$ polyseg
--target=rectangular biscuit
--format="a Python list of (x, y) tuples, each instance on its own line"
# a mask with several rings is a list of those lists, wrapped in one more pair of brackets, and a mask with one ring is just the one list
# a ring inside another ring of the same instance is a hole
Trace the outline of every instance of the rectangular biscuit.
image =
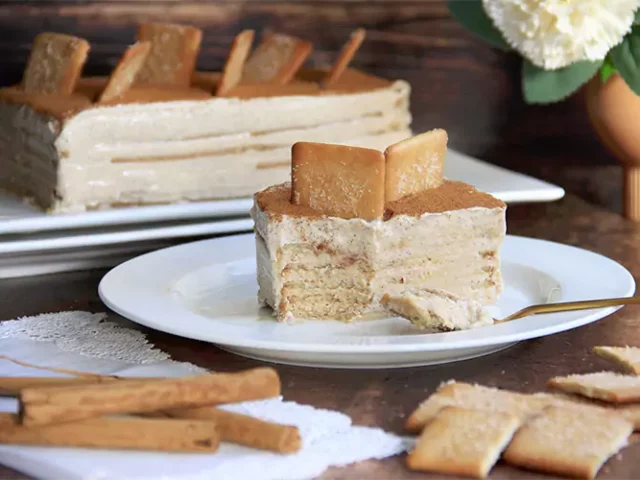
[(628, 347), (597, 346), (593, 348), (594, 353), (605, 359), (610, 361), (623, 368), (628, 373), (636, 375), (640, 375), (640, 347)]
[(438, 128), (402, 141), (388, 147), (385, 151), (386, 164), (385, 197), (386, 202), (391, 202), (410, 195), (418, 193), (431, 188), (436, 188), (442, 184), (445, 158), (446, 154), (448, 137), (446, 131)]
[(286, 84), (290, 82), (311, 53), (313, 47), (312, 43), (293, 36), (275, 33), (266, 34), (262, 41), (244, 65), (242, 81), (246, 83), (269, 83)]
[(138, 83), (152, 83), (188, 87), (193, 73), (194, 72), (202, 38), (202, 31), (196, 27), (174, 24), (150, 23), (143, 23), (138, 27), (138, 41), (151, 43), (151, 50), (138, 75)]
[(53, 33), (41, 33), (35, 38), (22, 81), (22, 87), (26, 93), (38, 93), (68, 95), (72, 94), (79, 78), (90, 48), (89, 43), (84, 39), (68, 35)]
[(118, 64), (110, 76), (108, 82), (99, 99), (98, 103), (106, 103), (115, 100), (129, 90), (136, 80), (137, 76), (145, 61), (150, 51), (151, 46), (150, 42), (139, 42), (130, 46), (121, 58)]
[(450, 406), (492, 412), (506, 413), (516, 416), (523, 421), (539, 413), (545, 408), (552, 406), (569, 408), (587, 413), (615, 414), (630, 421), (636, 428), (640, 429), (640, 406), (626, 405), (614, 407), (604, 404), (594, 403), (586, 398), (563, 394), (536, 393), (532, 394), (526, 394), (505, 390), (458, 382), (452, 382), (443, 385), (432, 395), (418, 406), (406, 421), (405, 428), (411, 432), (420, 432), (438, 413), (441, 409)]
[(549, 387), (558, 389), (567, 393), (571, 393), (594, 399), (612, 403), (630, 403), (640, 401), (640, 376), (632, 375), (625, 375), (612, 372), (595, 372), (597, 373), (571, 375), (563, 377), (555, 377), (550, 379), (547, 383)]
[(356, 147), (308, 142), (298, 142), (292, 146), (292, 203), (309, 207), (325, 215), (348, 219), (359, 218), (370, 220), (381, 218), (384, 211), (384, 157), (381, 151)]
[(365, 39), (366, 33), (364, 29), (356, 29), (351, 35), (348, 41), (342, 48), (336, 60), (331, 68), (322, 82), (322, 88), (330, 88), (338, 82), (346, 70), (357, 51)]
[(240, 82), (243, 74), (243, 70), (253, 42), (254, 34), (254, 30), (244, 30), (235, 37), (223, 68), (222, 74), (217, 86), (216, 95), (221, 96), (228, 94), (230, 90), (237, 86)]
[(631, 424), (625, 420), (613, 415), (586, 413), (582, 411), (565, 408), (550, 407), (526, 423), (514, 436), (503, 457), (510, 464), (547, 473), (579, 478), (592, 479), (607, 459), (616, 453), (626, 445), (633, 428)]
[(485, 478), (514, 434), (520, 424), (520, 420), (513, 415), (465, 409), (454, 407), (445, 407), (423, 431), (414, 449), (407, 457), (407, 464), (410, 469), (481, 478)]
[(539, 395), (528, 395), (510, 391), (458, 382), (444, 384), (410, 415), (405, 424), (405, 428), (411, 432), (419, 432), (437, 415), (440, 410), (448, 406), (456, 406), (462, 408), (489, 412), (510, 414), (522, 420), (540, 411), (548, 404), (550, 395), (543, 394)]

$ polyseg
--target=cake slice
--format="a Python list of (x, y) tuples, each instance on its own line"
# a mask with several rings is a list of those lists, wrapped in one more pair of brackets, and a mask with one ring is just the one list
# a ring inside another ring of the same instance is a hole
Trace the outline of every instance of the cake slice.
[[(369, 313), (385, 311), (380, 301), (386, 293), (391, 297), (418, 290), (444, 290), (462, 298), (484, 305), (495, 303), (502, 289), (499, 252), (505, 233), (505, 206), (503, 202), (464, 183), (445, 180), (438, 186), (420, 191), (390, 202), (385, 201), (384, 192), (388, 186), (384, 180), (389, 170), (378, 168), (380, 158), (358, 149), (306, 144), (304, 148), (294, 147), (293, 166), (304, 160), (295, 158), (295, 154), (304, 151), (305, 156), (313, 158), (302, 172), (294, 170), (295, 186), (287, 183), (274, 186), (256, 194), (252, 214), (256, 224), (257, 270), (260, 300), (273, 308), (278, 319), (302, 318), (352, 320)], [(311, 181), (300, 182), (301, 174)], [(369, 163), (361, 163), (366, 156)]]

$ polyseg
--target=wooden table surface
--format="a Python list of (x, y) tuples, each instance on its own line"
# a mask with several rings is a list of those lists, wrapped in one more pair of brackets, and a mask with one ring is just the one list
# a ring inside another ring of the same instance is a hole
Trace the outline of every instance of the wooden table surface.
[[(95, 44), (87, 68), (89, 74), (107, 74), (125, 47), (132, 41), (137, 21), (166, 19), (169, 14), (177, 21), (196, 24), (207, 29), (200, 63), (203, 68), (220, 68), (233, 35), (242, 28), (260, 28), (266, 25), (315, 40), (314, 62), (327, 63), (355, 25), (367, 27), (370, 36), (354, 63), (372, 73), (408, 79), (413, 86), (412, 103), (415, 131), (436, 127), (447, 128), (452, 147), (492, 162), (555, 182), (568, 190), (567, 198), (551, 204), (511, 206), (508, 211), (508, 232), (579, 246), (609, 256), (629, 269), (637, 280), (640, 273), (640, 227), (619, 217), (620, 171), (592, 134), (579, 95), (557, 105), (545, 107), (524, 106), (518, 86), (520, 63), (516, 56), (497, 53), (461, 29), (449, 18), (444, 0), (314, 2), (170, 1), (50, 0), (45, 2), (0, 3), (1, 84), (19, 81), (33, 35), (45, 29), (83, 35)], [(542, 390), (549, 376), (594, 371), (606, 366), (589, 352), (594, 345), (640, 345), (640, 307), (629, 307), (594, 324), (546, 338), (524, 342), (502, 352), (482, 358), (440, 366), (392, 370), (358, 371), (279, 367), (286, 399), (345, 412), (358, 424), (376, 426), (401, 434), (404, 418), (444, 380), (454, 379), (528, 392)], [(97, 285), (105, 271), (89, 271), (0, 281), (0, 319), (75, 309), (99, 312), (107, 310), (97, 297)], [(222, 371), (253, 367), (260, 363), (232, 355), (207, 344), (149, 331), (149, 339), (175, 359)], [(412, 473), (405, 468), (403, 456), (328, 471), (323, 478), (436, 478), (431, 475)], [(640, 445), (635, 442), (605, 466), (598, 478), (640, 478)], [(551, 478), (498, 464), (490, 477), (506, 479)], [(26, 478), (17, 473), (0, 467), (0, 478)], [(112, 320), (127, 322), (112, 314)]]

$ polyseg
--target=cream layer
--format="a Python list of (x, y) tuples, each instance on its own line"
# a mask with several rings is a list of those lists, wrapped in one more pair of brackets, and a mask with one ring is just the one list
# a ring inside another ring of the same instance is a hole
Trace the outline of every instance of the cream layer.
[(5, 174), (0, 176), (0, 186), (35, 199), (52, 212), (66, 212), (108, 207), (114, 204), (170, 203), (183, 201), (246, 196), (268, 186), (286, 181), (289, 177), (290, 146), (297, 141), (313, 141), (349, 144), (381, 149), (410, 135), (409, 88), (407, 82), (397, 81), (388, 87), (362, 93), (241, 99), (233, 98), (141, 104), (130, 104), (86, 109), (63, 123), (33, 112), (29, 107), (0, 104), (0, 164)]

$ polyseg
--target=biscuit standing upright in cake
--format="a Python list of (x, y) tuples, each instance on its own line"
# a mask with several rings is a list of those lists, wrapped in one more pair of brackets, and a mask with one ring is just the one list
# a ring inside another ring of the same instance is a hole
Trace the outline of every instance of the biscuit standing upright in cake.
[(172, 24), (147, 23), (139, 25), (138, 34), (138, 40), (142, 42), (152, 42), (151, 50), (138, 75), (137, 81), (141, 83), (152, 83), (188, 87), (194, 71), (202, 37), (202, 31), (196, 27)]
[(90, 48), (89, 43), (84, 39), (68, 35), (53, 33), (41, 33), (35, 39), (23, 78), (22, 87), (26, 93), (37, 93), (67, 95), (72, 94), (85, 62)]
[(386, 164), (386, 179), (385, 198), (388, 203), (410, 195), (418, 193), (427, 189), (439, 187), (443, 181), (444, 164), (447, 148), (447, 132), (441, 129), (436, 129), (402, 141), (388, 147), (385, 152)]
[(220, 80), (217, 86), (216, 96), (224, 96), (234, 87), (240, 83), (242, 76), (245, 63), (250, 52), (254, 37), (254, 30), (244, 30), (235, 37), (227, 58)]
[(292, 203), (308, 207), (328, 215), (347, 219), (354, 218), (362, 218), (366, 220), (381, 218), (384, 210), (384, 156), (380, 151), (362, 148), (306, 142), (299, 142), (292, 146)]
[(313, 46), (310, 42), (292, 36), (276, 33), (268, 33), (247, 61), (244, 68), (242, 80), (248, 83), (267, 83), (286, 84), (290, 82), (311, 53)]
[(151, 42), (138, 42), (128, 48), (109, 78), (107, 85), (99, 98), (98, 103), (106, 103), (116, 100), (131, 87), (135, 81), (150, 52)]
[(366, 35), (365, 29), (357, 29), (352, 33), (348, 42), (344, 45), (332, 67), (327, 74), (326, 78), (322, 82), (322, 88), (329, 88), (335, 85), (340, 79), (363, 42)]

